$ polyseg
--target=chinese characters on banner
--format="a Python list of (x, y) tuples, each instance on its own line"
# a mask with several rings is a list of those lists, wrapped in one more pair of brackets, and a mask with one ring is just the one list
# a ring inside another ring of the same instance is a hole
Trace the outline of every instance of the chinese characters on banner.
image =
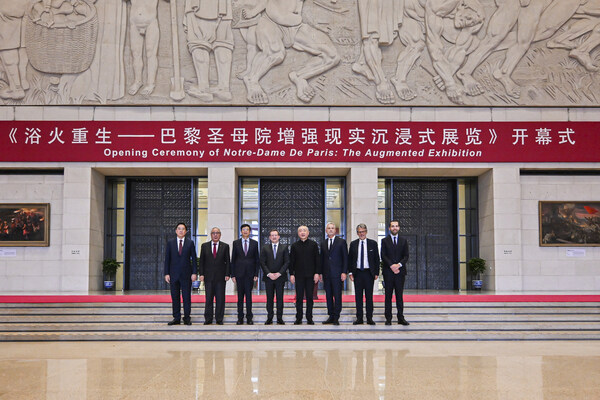
[(600, 162), (600, 147), (597, 133), (600, 129), (600, 123), (592, 122), (324, 122), (152, 122), (95, 121), (7, 121), (2, 124), (4, 132), (0, 136), (0, 162), (260, 162), (372, 162), (387, 163), (412, 162)]

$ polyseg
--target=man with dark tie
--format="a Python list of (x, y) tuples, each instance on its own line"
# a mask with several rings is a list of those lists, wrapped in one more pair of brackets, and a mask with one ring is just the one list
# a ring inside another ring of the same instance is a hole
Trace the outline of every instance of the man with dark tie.
[(398, 235), (399, 229), (399, 222), (396, 220), (392, 220), (389, 225), (389, 230), (390, 234), (383, 239), (381, 245), (381, 257), (383, 262), (382, 271), (384, 277), (385, 287), (385, 313), (386, 325), (391, 325), (392, 315), (392, 298), (394, 290), (396, 296), (397, 318), (398, 324), (409, 325), (409, 323), (405, 320), (403, 312), (403, 290), (405, 279), (407, 272), (407, 263), (409, 256), (409, 250), (407, 240)]
[(187, 227), (185, 223), (178, 223), (176, 227), (176, 232), (177, 238), (168, 241), (165, 254), (164, 273), (165, 281), (170, 284), (170, 288), (172, 303), (172, 312), (173, 318), (167, 325), (179, 325), (181, 322), (181, 315), (180, 292), (183, 299), (184, 315), (184, 325), (191, 325), (191, 287), (192, 283), (197, 277), (196, 272), (197, 260), (194, 242), (186, 237)]
[(342, 308), (342, 295), (343, 283), (346, 279), (348, 271), (348, 251), (346, 241), (342, 238), (336, 236), (336, 225), (331, 222), (327, 222), (326, 229), (327, 238), (321, 242), (321, 266), (324, 285), (326, 293), (327, 309), (329, 317), (323, 324), (328, 324), (339, 325), (339, 319)]
[(221, 233), (220, 228), (214, 227), (211, 230), (211, 240), (202, 244), (200, 258), (200, 280), (205, 282), (205, 325), (210, 325), (213, 321), (213, 300), (216, 300), (214, 315), (218, 326), (223, 324), (225, 305), (225, 287), (230, 275), (230, 258), (229, 245), (220, 241)]
[(253, 325), (252, 300), (252, 290), (254, 282), (258, 280), (258, 272), (260, 264), (259, 255), (258, 242), (250, 238), (251, 228), (248, 224), (241, 225), (241, 232), (242, 238), (235, 240), (232, 245), (231, 269), (232, 279), (237, 287), (238, 300), (237, 304), (238, 308), (238, 317), (237, 324), (242, 326), (244, 318), (244, 296), (246, 300), (246, 318), (249, 325)]
[(260, 253), (260, 264), (263, 271), (263, 279), (265, 282), (267, 301), (267, 319), (264, 325), (269, 325), (273, 323), (274, 310), (273, 309), (274, 296), (276, 295), (277, 307), (277, 324), (284, 325), (283, 316), (283, 293), (284, 285), (287, 280), (287, 272), (289, 265), (289, 253), (286, 245), (279, 243), (280, 236), (278, 230), (271, 230), (269, 235), (270, 243), (263, 246)]
[(374, 282), (379, 276), (379, 266), (380, 260), (377, 242), (367, 238), (367, 226), (362, 223), (357, 226), (356, 231), (359, 238), (351, 242), (349, 252), (349, 267), (351, 280), (354, 282), (355, 288), (356, 319), (353, 323), (354, 325), (363, 324), (363, 292), (366, 299), (366, 317), (368, 325), (375, 325), (373, 318), (373, 290)]
[(321, 271), (319, 249), (317, 243), (312, 240), (308, 239), (309, 234), (309, 230), (307, 226), (300, 226), (297, 231), (299, 240), (292, 244), (290, 252), (290, 283), (295, 284), (296, 292), (296, 318), (294, 324), (298, 325), (302, 324), (303, 312), (303, 300), (306, 296), (306, 316), (307, 324), (314, 325), (313, 316), (313, 293), (315, 284), (319, 282)]

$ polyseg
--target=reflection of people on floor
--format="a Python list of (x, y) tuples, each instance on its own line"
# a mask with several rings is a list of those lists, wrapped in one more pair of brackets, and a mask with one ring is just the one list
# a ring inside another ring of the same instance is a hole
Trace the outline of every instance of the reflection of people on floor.
[(25, 91), (30, 87), (26, 77), (26, 69), (28, 60), (23, 39), (23, 20), (28, 2), (11, 0), (0, 0), (0, 61), (8, 86), (0, 88), (0, 98), (5, 99), (17, 100), (25, 98)]
[[(232, 7), (231, 0), (186, 0), (184, 14), (184, 29), (187, 34), (188, 49), (192, 56), (197, 78), (197, 85), (188, 88), (187, 93), (205, 102), (213, 101), (213, 96), (222, 101), (229, 101), (233, 99), (230, 89), (230, 78), (232, 62), (232, 55), (234, 44), (232, 26)], [(211, 90), (209, 82), (210, 51), (214, 53), (218, 82), (217, 87)]]
[(298, 69), (289, 73), (289, 78), (296, 87), (296, 96), (302, 101), (308, 103), (317, 93), (307, 80), (336, 66), (340, 60), (335, 47), (327, 35), (302, 21), (302, 14), (303, 0), (267, 0), (264, 14), (261, 17), (256, 28), (256, 37), (259, 50), (253, 59), (251, 69), (243, 78), (247, 91), (247, 100), (255, 104), (265, 104), (269, 102), (268, 96), (258, 82), (271, 68), (282, 63), (286, 56), (286, 49), (290, 47), (314, 55), (311, 59)]
[[(129, 0), (131, 4), (129, 22), (129, 31), (134, 77), (134, 82), (129, 86), (128, 93), (133, 96), (141, 89), (140, 93), (143, 95), (148, 95), (152, 93), (155, 87), (155, 82), (158, 69), (158, 49), (160, 34), (158, 22), (158, 0)], [(147, 80), (146, 84), (142, 89), (143, 83), (142, 75), (144, 63), (144, 51), (145, 49)]]

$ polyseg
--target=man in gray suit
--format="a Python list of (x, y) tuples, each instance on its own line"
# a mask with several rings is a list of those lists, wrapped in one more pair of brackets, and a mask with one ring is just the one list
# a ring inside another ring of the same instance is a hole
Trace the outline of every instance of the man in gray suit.
[(263, 246), (260, 253), (260, 264), (263, 271), (263, 279), (265, 282), (267, 298), (267, 319), (264, 325), (269, 325), (273, 323), (274, 310), (273, 309), (273, 300), (275, 294), (277, 298), (277, 324), (284, 325), (283, 316), (283, 291), (284, 285), (287, 280), (287, 270), (289, 266), (289, 254), (287, 246), (279, 243), (280, 236), (278, 230), (271, 230), (269, 235), (270, 243)]

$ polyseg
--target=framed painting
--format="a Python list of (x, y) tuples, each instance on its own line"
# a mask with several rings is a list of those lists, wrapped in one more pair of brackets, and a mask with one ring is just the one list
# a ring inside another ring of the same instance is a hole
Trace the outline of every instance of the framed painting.
[(566, 246), (570, 247), (577, 246), (584, 246), (589, 247), (596, 246), (600, 246), (600, 202), (588, 201), (539, 201), (539, 242), (540, 246)]
[(46, 203), (38, 203), (34, 204), (26, 203), (17, 203), (15, 204), (0, 204), (0, 245), (5, 247), (26, 246), (35, 246), (40, 247), (49, 246), (50, 204)]

